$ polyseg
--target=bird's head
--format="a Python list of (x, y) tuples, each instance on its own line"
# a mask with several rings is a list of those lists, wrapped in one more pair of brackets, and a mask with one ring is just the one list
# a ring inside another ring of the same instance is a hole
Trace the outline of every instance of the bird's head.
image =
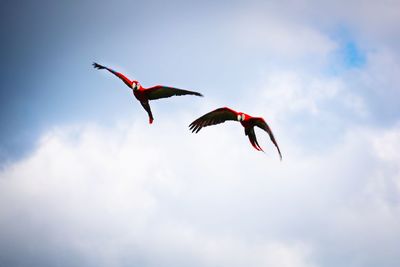
[(133, 91), (139, 90), (141, 86), (139, 82), (137, 81), (133, 81), (132, 83), (132, 87)]
[(237, 120), (240, 121), (240, 122), (245, 120), (246, 119), (246, 115), (243, 113), (239, 113), (237, 116)]

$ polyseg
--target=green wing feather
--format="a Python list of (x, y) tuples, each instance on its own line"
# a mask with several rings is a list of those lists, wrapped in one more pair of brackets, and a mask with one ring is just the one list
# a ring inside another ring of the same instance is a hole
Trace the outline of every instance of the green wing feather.
[(237, 112), (228, 108), (224, 107), (223, 108), (219, 108), (204, 115), (192, 122), (189, 126), (190, 130), (193, 132), (197, 133), (204, 127), (219, 124), (224, 122), (228, 120), (237, 121)]
[(192, 91), (170, 87), (158, 85), (153, 87), (152, 87), (145, 90), (146, 95), (149, 100), (153, 100), (157, 99), (170, 97), (174, 96), (189, 95), (204, 96), (198, 92)]

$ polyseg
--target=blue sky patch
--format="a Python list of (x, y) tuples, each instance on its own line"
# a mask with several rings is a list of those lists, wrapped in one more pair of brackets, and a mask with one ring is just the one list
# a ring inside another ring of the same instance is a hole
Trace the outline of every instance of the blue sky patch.
[(333, 34), (332, 38), (336, 40), (339, 44), (339, 47), (334, 56), (337, 57), (341, 65), (348, 68), (358, 68), (363, 67), (366, 63), (366, 54), (357, 42), (356, 39), (348, 28), (344, 26), (340, 26)]
[(357, 67), (355, 68), (362, 67), (366, 62), (366, 56), (365, 54), (354, 41), (347, 41), (341, 48), (340, 54), (342, 55), (345, 66), (350, 67)]

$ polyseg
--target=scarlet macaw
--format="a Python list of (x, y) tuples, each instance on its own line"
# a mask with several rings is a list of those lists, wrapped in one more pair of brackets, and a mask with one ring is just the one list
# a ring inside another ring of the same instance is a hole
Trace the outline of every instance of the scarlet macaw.
[(137, 100), (139, 100), (141, 104), (148, 114), (149, 118), (150, 125), (154, 120), (149, 103), (149, 100), (152, 100), (174, 96), (186, 95), (190, 95), (203, 96), (203, 95), (197, 92), (180, 89), (166, 86), (158, 85), (148, 88), (143, 88), (138, 81), (129, 79), (121, 73), (115, 71), (109, 68), (96, 63), (93, 63), (94, 68), (101, 70), (101, 69), (105, 69), (115, 75), (123, 81), (128, 87), (132, 89), (133, 93)]
[(271, 129), (262, 117), (253, 117), (247, 114), (241, 112), (237, 112), (227, 107), (222, 107), (224, 108), (219, 108), (204, 115), (192, 122), (189, 126), (190, 130), (194, 133), (198, 133), (203, 127), (214, 125), (222, 123), (226, 121), (239, 121), (244, 128), (246, 137), (247, 135), (251, 144), (255, 149), (259, 151), (263, 151), (258, 142), (255, 134), (254, 127), (257, 126), (267, 132), (271, 140), (277, 149), (281, 160), (282, 160), (282, 156), (279, 148)]

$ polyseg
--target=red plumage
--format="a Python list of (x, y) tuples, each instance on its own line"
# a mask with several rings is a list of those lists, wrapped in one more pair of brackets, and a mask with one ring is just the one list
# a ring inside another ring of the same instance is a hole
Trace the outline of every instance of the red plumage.
[(238, 112), (226, 107), (222, 107), (224, 108), (219, 108), (204, 115), (192, 122), (189, 127), (192, 132), (197, 133), (204, 127), (205, 127), (222, 123), (226, 121), (239, 121), (244, 128), (246, 137), (247, 135), (251, 144), (255, 149), (259, 151), (263, 151), (258, 142), (255, 134), (254, 127), (256, 126), (262, 129), (267, 132), (272, 142), (277, 149), (281, 160), (282, 156), (278, 145), (272, 131), (268, 125), (263, 118), (259, 117), (253, 117), (247, 114), (240, 112)]
[(113, 74), (119, 78), (130, 88), (131, 88), (135, 97), (141, 104), (148, 114), (149, 118), (150, 125), (154, 120), (152, 112), (150, 106), (149, 101), (174, 96), (189, 95), (204, 96), (198, 92), (166, 86), (158, 85), (149, 88), (145, 88), (141, 86), (139, 82), (135, 80), (131, 80), (124, 75), (105, 66), (95, 63), (93, 63), (94, 68), (101, 70), (101, 69), (105, 69)]

